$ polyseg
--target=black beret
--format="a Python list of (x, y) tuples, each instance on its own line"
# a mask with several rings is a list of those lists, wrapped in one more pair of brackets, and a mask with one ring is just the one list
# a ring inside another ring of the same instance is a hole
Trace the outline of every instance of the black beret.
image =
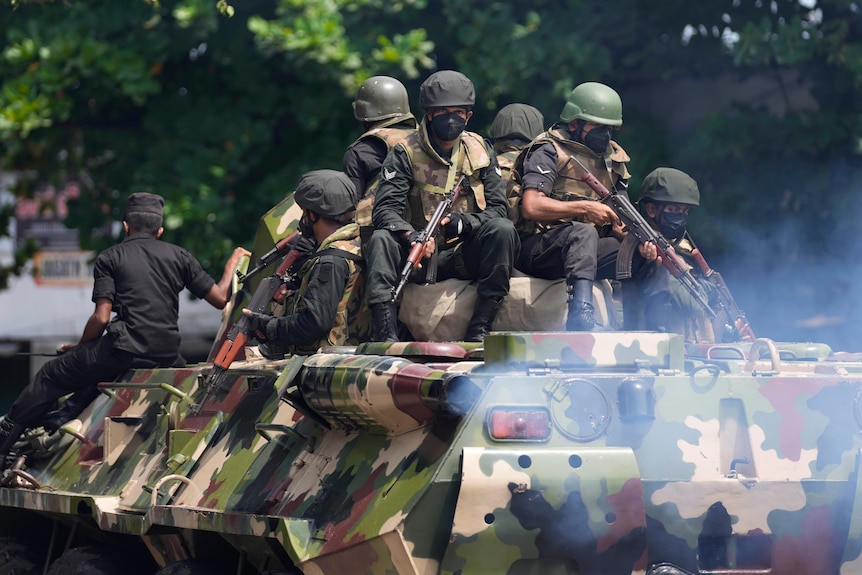
[(142, 192), (132, 194), (128, 197), (125, 213), (139, 212), (155, 214), (161, 216), (163, 215), (164, 198), (160, 195)]
[(294, 197), (297, 204), (303, 208), (324, 216), (333, 218), (354, 210), (357, 199), (355, 185), (343, 172), (326, 169), (321, 169), (308, 172), (302, 176), (297, 185)]

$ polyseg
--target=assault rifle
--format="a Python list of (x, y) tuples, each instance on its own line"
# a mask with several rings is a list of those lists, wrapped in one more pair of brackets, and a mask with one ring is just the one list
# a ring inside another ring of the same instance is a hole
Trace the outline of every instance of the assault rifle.
[(298, 229), (276, 243), (274, 247), (263, 255), (256, 266), (244, 274), (238, 273), (238, 281), (244, 284), (246, 280), (255, 275), (279, 258), (285, 256), (295, 245), (301, 238), (301, 234)]
[(415, 266), (421, 261), (426, 244), (436, 233), (441, 220), (450, 213), (452, 208), (459, 196), (465, 178), (463, 174), (455, 184), (453, 188), (436, 207), (426, 226), (419, 234), (408, 256), (399, 278), (399, 283), (391, 290), (391, 302), (396, 302), (403, 288), (407, 282)]
[[(213, 393), (222, 386), (227, 377), (227, 370), (243, 350), (248, 342), (254, 335), (250, 328), (250, 318), (242, 313), (239, 318), (228, 333), (213, 361), (213, 366), (210, 370), (204, 382), (205, 390), (199, 402), (192, 405), (192, 413), (197, 416)], [(250, 302), (245, 307), (254, 312), (264, 313), (280, 287), (284, 284), (289, 270), (304, 253), (294, 246), (287, 254), (275, 272), (261, 281), (254, 293)], [(278, 244), (275, 248), (261, 258), (261, 263), (271, 253), (278, 248)], [(287, 238), (298, 237), (299, 232), (295, 232)], [(251, 274), (245, 274), (246, 279)], [(275, 258), (270, 256), (270, 261)]]
[(716, 287), (719, 305), (726, 314), (729, 321), (724, 321), (716, 327), (722, 329), (722, 338), (726, 341), (725, 335), (732, 339), (728, 341), (754, 341), (756, 337), (743, 310), (739, 308), (721, 274), (710, 268), (703, 255), (698, 249), (694, 249), (691, 254), (704, 276)]
[(627, 195), (618, 193), (611, 193), (587, 168), (583, 163), (574, 156), (570, 155), (569, 159), (575, 161), (583, 171), (582, 179), (603, 201), (612, 207), (624, 224), (624, 229), (634, 236), (640, 243), (653, 243), (656, 247), (662, 263), (672, 276), (677, 279), (702, 308), (712, 321), (717, 315), (701, 292), (695, 279), (684, 262), (676, 253), (672, 245), (660, 233), (653, 229), (640, 213), (631, 203)]

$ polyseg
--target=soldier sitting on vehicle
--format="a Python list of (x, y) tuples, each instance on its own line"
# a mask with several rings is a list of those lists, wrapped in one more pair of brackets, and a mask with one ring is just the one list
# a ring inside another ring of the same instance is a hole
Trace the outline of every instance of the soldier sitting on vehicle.
[[(607, 189), (616, 187), (624, 192), (630, 175), (626, 167), (629, 156), (611, 137), (613, 129), (622, 125), (622, 104), (619, 96), (611, 87), (595, 82), (586, 82), (575, 87), (568, 96), (558, 123), (541, 135), (519, 156), (516, 165), (519, 174), (520, 200), (513, 212), (523, 241), (516, 268), (531, 276), (549, 279), (565, 279), (568, 285), (568, 296), (566, 329), (572, 331), (591, 331), (594, 327), (593, 282), (598, 279), (615, 279), (617, 254), (624, 234), (620, 219), (611, 207), (600, 201), (584, 180), (582, 168), (571, 157), (578, 158)], [(655, 260), (655, 246), (640, 243), (638, 268), (644, 259)]]
[[(629, 283), (624, 288), (624, 319), (626, 328), (678, 333), (689, 343), (710, 343), (721, 339), (721, 334), (715, 334), (713, 322), (704, 309), (680, 283), (673, 278), (664, 266), (644, 266), (633, 284)], [(689, 268), (703, 296), (712, 306), (716, 306), (717, 294), (712, 283), (703, 276), (693, 258), (694, 244), (687, 230), (687, 222), (690, 210), (700, 204), (700, 194), (697, 183), (688, 174), (673, 168), (661, 167), (654, 170), (646, 176), (641, 186), (638, 209), (651, 226), (670, 242), (676, 253)], [(738, 339), (735, 334), (733, 341)]]
[(41, 426), (48, 411), (61, 396), (80, 390), (93, 390), (98, 383), (112, 380), (131, 368), (151, 368), (172, 366), (178, 362), (180, 338), (177, 324), (180, 292), (186, 288), (218, 309), (224, 308), (229, 298), (233, 273), (241, 257), (250, 255), (247, 250), (237, 246), (228, 260), (218, 284), (204, 271), (200, 263), (185, 249), (158, 239), (162, 233), (163, 197), (154, 194), (136, 193), (129, 196), (123, 221), (126, 239), (99, 254), (94, 265), (93, 312), (86, 324), (78, 345), (66, 347), (64, 353), (44, 365), (29, 385), (21, 392), (0, 424), (0, 470), (4, 470), (12, 447), (27, 428)]
[(386, 76), (373, 76), (361, 84), (357, 92), (353, 105), (354, 116), (362, 125), (364, 132), (358, 139), (347, 148), (343, 158), (343, 171), (355, 185), (358, 195), (356, 221), (365, 242), (373, 231), (372, 214), (374, 194), (383, 160), (394, 145), (416, 130), (418, 123), (410, 111), (407, 90), (401, 82), (394, 78)]
[[(431, 74), (420, 87), (420, 104), (426, 112), (418, 130), (397, 144), (384, 160), (373, 211), (374, 232), (369, 242), (367, 256), (369, 263), (368, 301), (372, 311), (374, 341), (397, 341), (397, 307), (393, 298), (406, 257), (438, 205), (463, 174), (466, 182), (465, 190), (448, 216), (442, 219), (440, 229), (442, 236), (436, 279), (456, 278), (476, 280), (480, 299), (473, 310), (463, 340), (481, 341), (490, 329), (504, 296), (508, 293), (510, 276), (519, 245), (517, 233), (508, 218), (504, 186), (494, 153), (481, 136), (465, 130), (475, 103), (475, 93), (472, 81), (458, 71), (445, 70)], [(433, 238), (424, 244), (426, 257), (434, 254), (436, 243)]]
[(492, 123), (489, 131), (493, 141), (494, 150), (501, 170), (504, 184), (508, 184), (513, 172), (515, 161), (520, 152), (528, 146), (533, 139), (544, 131), (544, 119), (542, 113), (537, 109), (529, 105), (520, 103), (513, 103), (505, 106), (499, 110)]
[(317, 170), (306, 173), (299, 181), (294, 196), (296, 203), (302, 210), (299, 228), (303, 236), (314, 240), (317, 246), (300, 271), (301, 285), (284, 309), (284, 315), (279, 317), (244, 309), (244, 313), (251, 319), (249, 329), (255, 332), (262, 343), (259, 350), (268, 357), (280, 357), (288, 353), (313, 353), (323, 346), (355, 345), (370, 339), (370, 318), (365, 298), (365, 284), (364, 265), (359, 237), (359, 226), (353, 222), (356, 200), (356, 187), (344, 173), (332, 170)]

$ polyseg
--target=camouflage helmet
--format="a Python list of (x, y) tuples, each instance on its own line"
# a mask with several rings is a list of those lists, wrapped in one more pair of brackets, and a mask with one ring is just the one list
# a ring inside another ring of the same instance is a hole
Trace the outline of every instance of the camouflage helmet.
[(646, 199), (657, 202), (676, 203), (699, 206), (700, 193), (696, 182), (687, 174), (677, 169), (666, 167), (661, 167), (652, 171), (645, 177), (641, 187), (639, 202)]
[(442, 107), (459, 107), (472, 108), (475, 103), (475, 93), (474, 86), (471, 80), (461, 73), (453, 70), (442, 70), (431, 75), (420, 85), (420, 104), (423, 109)]
[(408, 93), (404, 85), (397, 79), (387, 76), (374, 76), (364, 81), (358, 89), (353, 105), (354, 117), (361, 122), (373, 122), (408, 114), (410, 114)]
[(531, 141), (544, 130), (544, 119), (542, 113), (537, 109), (526, 104), (514, 103), (505, 106), (498, 112), (490, 128), (490, 134), (493, 139), (508, 138), (518, 138)]
[(619, 95), (610, 86), (595, 82), (586, 82), (575, 87), (566, 98), (566, 103), (560, 115), (560, 120), (568, 123), (574, 120), (579, 119), (604, 125), (617, 126), (622, 126), (622, 103)]
[(336, 219), (340, 216), (354, 210), (357, 197), (355, 186), (349, 178), (341, 171), (323, 169), (308, 172), (302, 176), (298, 183), (294, 196), (295, 201), (301, 208), (312, 211), (317, 214)]

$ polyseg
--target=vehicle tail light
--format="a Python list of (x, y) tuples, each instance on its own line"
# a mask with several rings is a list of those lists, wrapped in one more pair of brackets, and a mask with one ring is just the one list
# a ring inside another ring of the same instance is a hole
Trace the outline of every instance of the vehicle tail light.
[(534, 407), (526, 408), (522, 406), (517, 407), (495, 407), (490, 410), (487, 421), (488, 433), (492, 439), (498, 440), (546, 441), (550, 434), (550, 413), (545, 407)]

